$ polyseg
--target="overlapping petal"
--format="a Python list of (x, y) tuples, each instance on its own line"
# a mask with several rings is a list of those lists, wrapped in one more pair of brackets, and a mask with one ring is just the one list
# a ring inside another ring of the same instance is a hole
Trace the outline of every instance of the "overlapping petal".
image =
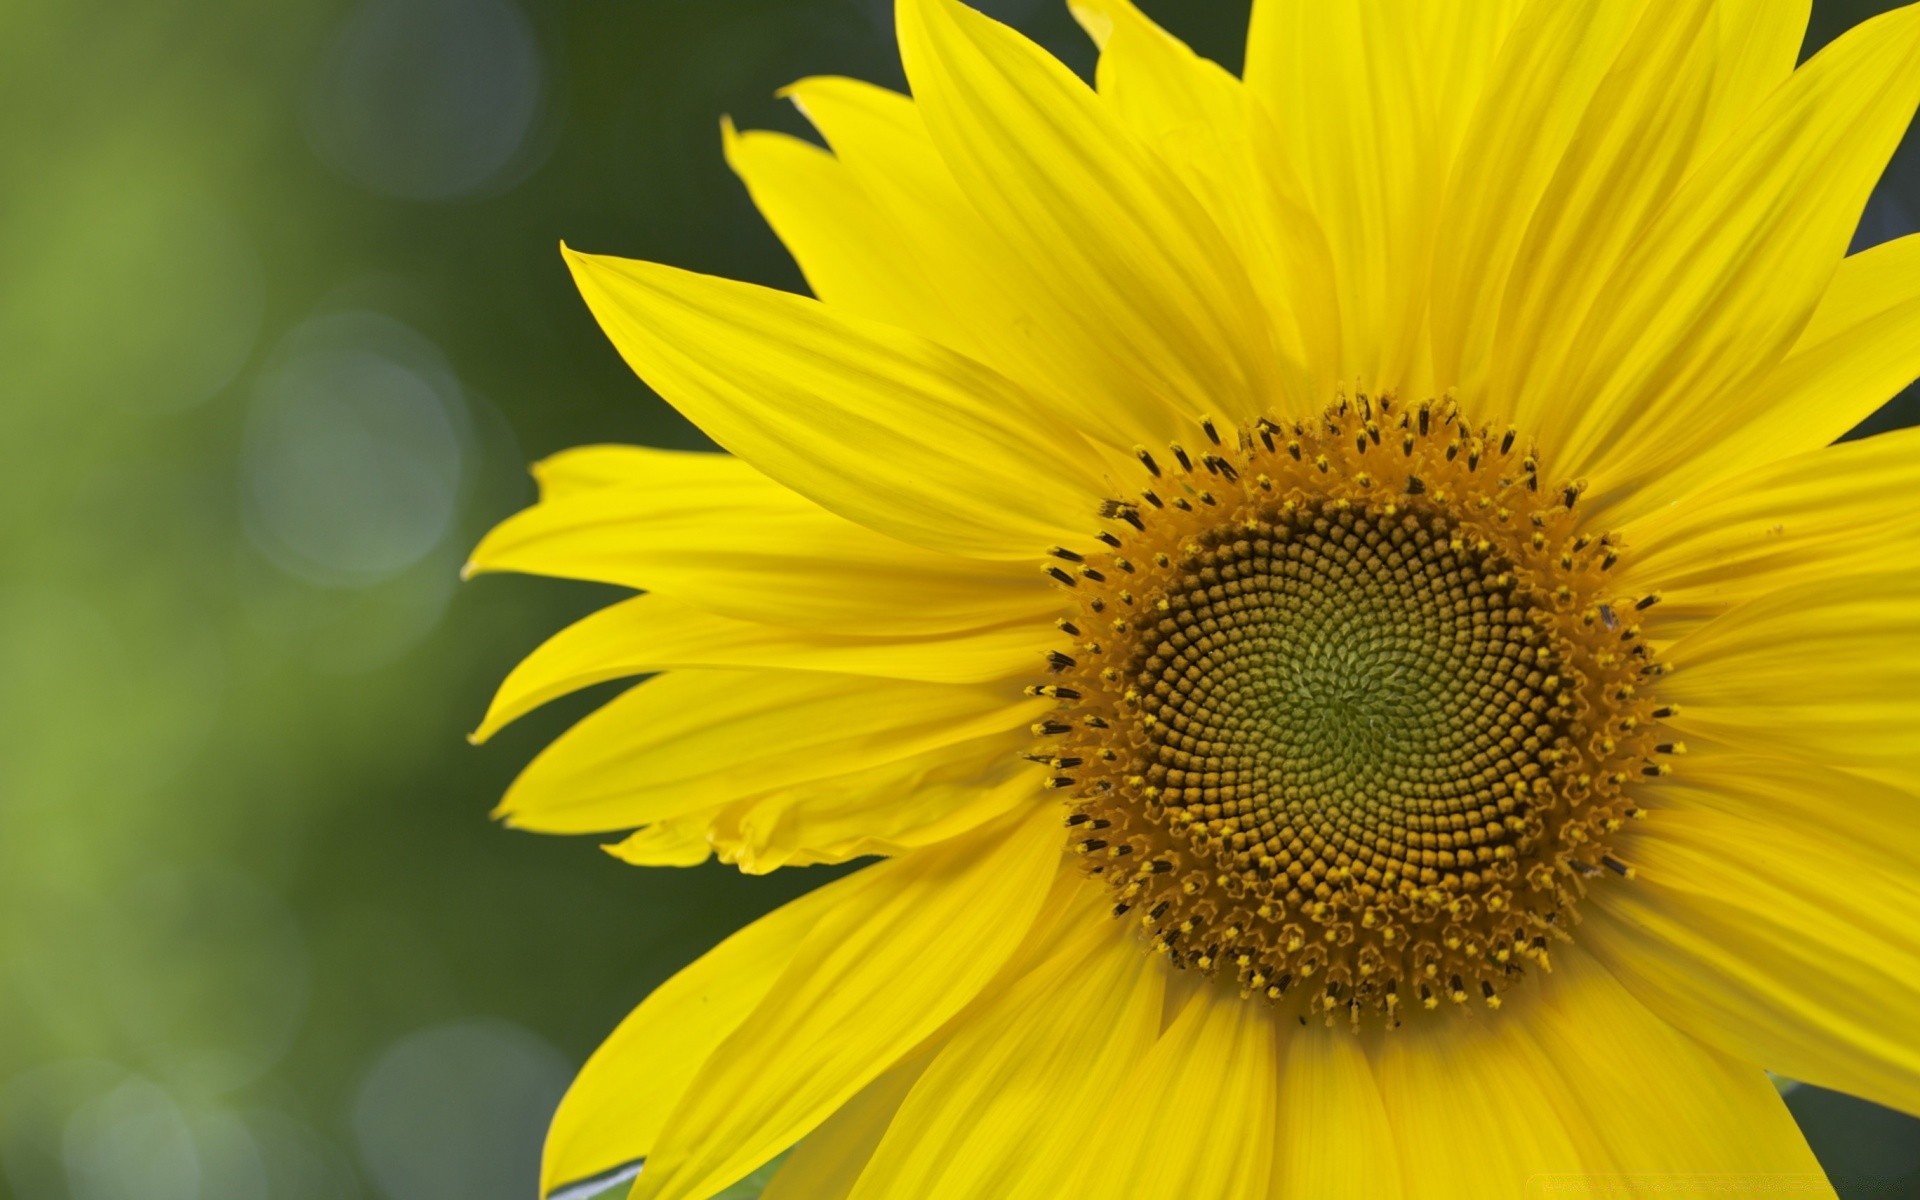
[(1920, 1051), (1899, 1015), (1920, 1011), (1920, 888), (1837, 845), (1758, 821), (1715, 811), (1657, 811), (1620, 848), (1637, 872), (1633, 880), (1595, 891), (1578, 937), (1651, 1008), (1695, 1036), (1740, 1058), (1801, 1080), (1859, 1095), (1910, 1112), (1920, 1112)]
[(1913, 791), (1920, 787), (1920, 740), (1912, 735), (1920, 711), (1920, 664), (1910, 649), (1920, 642), (1920, 571), (1820, 577), (1774, 591), (1739, 607), (1675, 643), (1663, 656), (1672, 673), (1660, 680), (1660, 698), (1681, 708), (1669, 723), (1683, 735), (1696, 732), (1737, 747), (1837, 763)]
[(1618, 520), (1674, 499), (1672, 467), (1713, 450), (1752, 416), (1740, 398), (1768, 374), (1799, 338), (1842, 259), (1865, 201), (1920, 102), (1920, 6), (1910, 6), (1864, 22), (1834, 41), (1780, 86), (1689, 176), (1617, 265), (1581, 323), (1577, 355), (1569, 355), (1551, 383), (1531, 383), (1521, 412), (1561, 413), (1573, 419), (1535, 431), (1551, 435), (1548, 456), (1554, 472), (1592, 479), (1589, 512), (1597, 519)]
[(849, 519), (931, 549), (988, 558), (1024, 558), (1057, 542), (1082, 539), (1101, 486), (1080, 457), (1063, 452), (1079, 435), (1046, 417), (1011, 381), (960, 354), (890, 326), (831, 311), (817, 302), (779, 291), (636, 261), (566, 252), (577, 283), (603, 329), (638, 374), (719, 443), (775, 479)]
[(706, 1059), (667, 1121), (633, 1194), (636, 1200), (693, 1200), (731, 1182), (801, 1138), (965, 1007), (1021, 944), (1052, 884), (1061, 855), (1056, 814), (1041, 807), (1014, 821), (867, 868), (872, 887), (859, 911), (844, 908), (823, 920), (798, 948), (775, 990), (777, 1000), (762, 1004)]
[(601, 445), (565, 452), (535, 465), (542, 500), (496, 526), (473, 552), (467, 573), (510, 571), (583, 579), (658, 592), (736, 619), (842, 633), (929, 633), (968, 629), (1039, 617), (1058, 607), (1053, 590), (1030, 562), (985, 560), (940, 553), (875, 532), (815, 504), (730, 455)]
[(1271, 332), (1252, 287), (1204, 207), (1099, 104), (1090, 90), (1058, 61), (1014, 31), (952, 0), (899, 0), (899, 37), (908, 80), (935, 147), (1002, 240), (1009, 273), (1018, 272), (1035, 316), (1106, 352), (1095, 364), (1106, 368), (1056, 388), (1067, 401), (1081, 407), (1085, 427), (1114, 429), (1124, 445), (1187, 436), (1192, 418), (1228, 407), (1247, 412), (1278, 388)]
[(1041, 673), (1046, 652), (1057, 643), (1057, 632), (1049, 625), (1030, 622), (953, 635), (921, 639), (864, 638), (799, 631), (728, 618), (651, 593), (608, 606), (560, 631), (519, 663), (502, 684), (473, 738), (484, 740), (506, 724), (556, 698), (604, 681), (681, 668), (797, 670), (940, 683), (980, 683)]
[(541, 1161), (541, 1195), (547, 1195), (562, 1186), (635, 1166), (651, 1151), (661, 1126), (707, 1057), (766, 997), (804, 940), (825, 915), (844, 906), (863, 905), (874, 881), (858, 875), (819, 888), (738, 931), (657, 988), (598, 1048), (573, 1081), (554, 1116)]
[(659, 676), (624, 692), (578, 723), (538, 755), (511, 786), (494, 814), (515, 827), (560, 834), (628, 830), (823, 780), (835, 779), (1023, 728), (1051, 703), (1001, 691), (806, 672), (682, 671)]

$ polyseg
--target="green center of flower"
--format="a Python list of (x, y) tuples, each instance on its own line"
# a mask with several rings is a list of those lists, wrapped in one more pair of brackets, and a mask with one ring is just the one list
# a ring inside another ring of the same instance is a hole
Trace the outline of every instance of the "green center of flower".
[(1074, 844), (1115, 887), (1117, 914), (1136, 914), (1154, 945), (1187, 968), (1234, 971), (1246, 991), (1315, 1011), (1395, 1014), (1402, 1002), (1497, 997), (1529, 960), (1543, 964), (1591, 876), (1631, 871), (1605, 849), (1608, 837), (1634, 811), (1626, 790), (1643, 773), (1659, 773), (1658, 709), (1643, 685), (1659, 670), (1627, 616), (1644, 600), (1606, 597), (1607, 570), (1618, 560), (1611, 539), (1581, 534), (1573, 515), (1577, 486), (1541, 493), (1535, 461), (1512, 434), (1468, 429), (1447, 406), (1336, 405), (1315, 425), (1258, 425), (1196, 458), (1174, 446), (1168, 466), (1141, 450), (1151, 483), (1139, 500), (1109, 502), (1108, 554), (1059, 553), (1052, 574), (1078, 598), (1080, 612), (1062, 626), (1076, 641), (1053, 658), (1060, 680), (1031, 690), (1061, 699), (1062, 711), (1038, 727), (1056, 787), (1071, 790)]

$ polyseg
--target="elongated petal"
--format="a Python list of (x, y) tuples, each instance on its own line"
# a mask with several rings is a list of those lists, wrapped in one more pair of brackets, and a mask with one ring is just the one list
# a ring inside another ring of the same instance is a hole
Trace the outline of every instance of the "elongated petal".
[(1579, 420), (1555, 461), (1558, 472), (1591, 477), (1590, 517), (1648, 511), (1674, 497), (1673, 465), (1713, 451), (1726, 436), (1753, 418), (1741, 401), (1745, 391), (1767, 375), (1797, 340), (1840, 263), (1867, 198), (1920, 100), (1920, 6), (1910, 6), (1865, 22), (1837, 39), (1780, 87), (1693, 173), (1620, 266), (1581, 335), (1588, 366), (1553, 398), (1562, 404), (1577, 396)]
[(1630, 552), (1623, 564), (1622, 584), (1636, 592), (1660, 592), (1663, 601), (1649, 615), (1649, 629), (1662, 638), (1677, 638), (1739, 603), (1812, 578), (1885, 570), (1920, 569), (1920, 525), (1912, 520), (1911, 483), (1920, 467), (1920, 431), (1902, 430), (1786, 458), (1727, 480), (1622, 527)]
[(602, 847), (615, 857), (632, 865), (680, 867), (701, 865), (713, 857), (713, 846), (709, 838), (705, 813), (658, 822), (630, 835), (618, 843)]
[(1695, 1036), (1733, 1055), (1792, 1077), (1865, 1097), (1910, 1112), (1920, 1112), (1920, 1055), (1907, 1024), (1894, 1015), (1920, 1011), (1920, 940), (1914, 932), (1920, 889), (1829, 843), (1726, 814), (1697, 811), (1658, 811), (1619, 850), (1636, 870), (1636, 877), (1596, 891), (1578, 937), (1651, 1008)]
[[(1712, 1049), (1662, 1019), (1636, 998), (1577, 942), (1553, 951), (1553, 971), (1540, 977), (1538, 1003), (1511, 1015), (1524, 1023), (1563, 1081), (1562, 1105), (1579, 1110), (1594, 1143), (1586, 1152), (1609, 1164), (1616, 1184), (1652, 1178), (1707, 1184), (1733, 1176), (1764, 1176), (1776, 1186), (1805, 1188), (1824, 1195), (1824, 1174), (1762, 1066)], [(1633, 1080), (1633, 1086), (1605, 1086), (1600, 1080)]]
[(1712, 96), (1718, 43), (1713, 0), (1677, 0), (1646, 6), (1611, 70), (1601, 81), (1535, 210), (1512, 267), (1501, 304), (1497, 351), (1487, 399), (1493, 412), (1511, 413), (1519, 427), (1539, 436), (1551, 452), (1563, 446), (1588, 394), (1576, 390), (1593, 343), (1585, 330), (1588, 314), (1609, 295), (1622, 261), (1656, 219), (1695, 160), (1700, 131)]
[(757, 207), (793, 256), (816, 297), (833, 307), (937, 336), (944, 331), (946, 304), (918, 264), (888, 237), (887, 217), (875, 206), (857, 180), (827, 152), (795, 137), (763, 131), (736, 132), (729, 122), (722, 131), (727, 162), (746, 184)]
[(858, 875), (828, 884), (741, 929), (656, 989), (595, 1051), (572, 1084), (554, 1116), (544, 1149), (541, 1173), (543, 1196), (571, 1183), (603, 1175), (647, 1156), (666, 1118), (706, 1058), (758, 1006), (822, 916), (843, 905), (863, 905), (872, 882)]
[(1044, 805), (1027, 819), (868, 868), (876, 878), (871, 904), (861, 913), (828, 918), (800, 947), (770, 996), (706, 1061), (664, 1127), (634, 1200), (693, 1200), (731, 1182), (803, 1136), (970, 1002), (1023, 940), (1059, 868), (1062, 842), (1056, 812)]
[(1280, 1026), (1269, 1009), (1210, 982), (1198, 989), (1113, 1098), (1086, 1153), (1086, 1169), (1072, 1195), (1165, 1197), (1266, 1196), (1271, 1180), (1272, 1158), (1261, 1151), (1275, 1128)]
[(1342, 339), (1339, 377), (1373, 390), (1423, 386), (1428, 269), (1437, 213), (1434, 198), (1445, 184), (1445, 152), (1436, 115), (1426, 95), (1424, 54), (1432, 47), (1415, 45), (1417, 32), (1397, 9), (1355, 0), (1258, 0), (1254, 7), (1247, 51), (1246, 83), (1276, 121), (1310, 208), (1325, 230), (1339, 287)]
[[(845, 775), (812, 781), (735, 802), (710, 815), (705, 836), (721, 859), (755, 875), (784, 867), (843, 862), (871, 855), (893, 856), (970, 831), (1014, 809), (1041, 802), (1043, 778), (1019, 754), (1032, 740), (1023, 728), (1013, 733), (977, 738)], [(610, 850), (626, 859), (624, 843)]]
[(894, 1067), (869, 1084), (802, 1141), (775, 1174), (758, 1200), (846, 1200), (908, 1093), (924, 1071), (930, 1055), (924, 1053)]
[(1100, 494), (1099, 483), (1057, 447), (1073, 445), (1074, 433), (1044, 420), (1011, 382), (961, 355), (895, 328), (833, 312), (803, 297), (652, 264), (566, 252), (576, 283), (608, 336), (639, 375), (723, 446), (830, 510), (885, 533), (938, 550), (990, 558), (1024, 558), (1062, 540), (1082, 537)]
[(1326, 1200), (1394, 1200), (1404, 1194), (1398, 1153), (1373, 1071), (1359, 1039), (1346, 1029), (1330, 1029), (1318, 1023), (1291, 1032), (1287, 1038), (1279, 1086), (1273, 1196), (1317, 1197)]
[(1859, 424), (1920, 376), (1920, 234), (1882, 244), (1845, 259), (1791, 352), (1740, 401), (1746, 418), (1707, 454), (1672, 466), (1663, 492), (1684, 497), (1693, 487), (1826, 446)]
[(1298, 414), (1315, 413), (1330, 397), (1339, 360), (1339, 310), (1327, 241), (1277, 147), (1278, 133), (1236, 78), (1153, 23), (1131, 0), (1073, 0), (1073, 14), (1102, 47), (1096, 78), (1100, 99), (1141, 142), (1155, 151), (1208, 211), (1243, 263), (1275, 329), (1286, 391), (1282, 398), (1256, 397), (1251, 409), (1223, 405), (1219, 415), (1242, 422), (1278, 410)]
[(1009, 698), (1000, 691), (798, 672), (689, 671), (668, 673), (630, 689), (583, 719), (535, 758), (510, 788), (494, 814), (515, 827), (559, 834), (631, 829), (813, 781), (848, 775), (989, 735), (1022, 729), (1053, 702)]
[(1913, 790), (1920, 787), (1920, 740), (1912, 735), (1920, 710), (1920, 663), (1910, 651), (1920, 637), (1920, 573), (1910, 572), (1825, 578), (1777, 591), (1747, 603), (1676, 643), (1664, 656), (1673, 673), (1660, 681), (1660, 697), (1682, 708), (1671, 724), (1683, 734), (1695, 731), (1735, 746), (1838, 763)]
[(888, 537), (822, 508), (729, 455), (605, 445), (570, 451), (535, 466), (542, 501), (495, 526), (473, 552), (467, 574), (512, 571), (596, 581), (659, 592), (737, 619), (845, 633), (923, 633), (975, 628), (1021, 619), (1048, 619), (1059, 606), (1057, 594), (1033, 564), (984, 560), (943, 554)]
[(1591, 1135), (1563, 1102), (1553, 1063), (1510, 1011), (1493, 1020), (1471, 1012), (1424, 1013), (1401, 1028), (1368, 1040), (1368, 1050), (1399, 1154), (1399, 1172), (1410, 1195), (1426, 1200), (1478, 1200), (1490, 1196), (1523, 1196), (1535, 1176), (1605, 1170), (1606, 1162), (1593, 1160)]
[(1435, 245), (1433, 268), (1433, 347), (1437, 384), (1457, 387), (1476, 408), (1487, 407), (1486, 388), (1503, 294), (1536, 210), (1642, 5), (1608, 0), (1529, 4), (1492, 67), (1487, 101), (1469, 127), (1446, 191), (1440, 227), (1448, 232)]
[(738, 621), (654, 595), (643, 595), (606, 607), (559, 632), (523, 660), (504, 680), (474, 738), (482, 741), (509, 722), (558, 697), (604, 681), (681, 668), (744, 668), (812, 671), (942, 683), (977, 683), (1041, 673), (1047, 651), (1058, 639), (1051, 625), (1025, 624), (925, 640), (847, 637)]
[(1106, 1105), (1125, 1074), (1145, 1055), (1159, 1034), (1163, 965), (1144, 954), (1128, 927), (1108, 917), (1097, 903), (1081, 906), (1082, 927), (1067, 938), (1062, 951), (972, 1015), (930, 1067), (897, 1116), (852, 1195), (857, 1200), (972, 1200), (976, 1197), (1051, 1197), (1062, 1193), (1034, 1189), (1034, 1177), (1058, 1179), (1064, 1164), (1078, 1165), (1087, 1151), (1075, 1136), (1094, 1113)]
[(1714, 96), (1706, 117), (1702, 144), (1711, 149), (1731, 133), (1794, 71), (1804, 41), (1813, 0), (1720, 0), (1717, 7), (1719, 47)]
[(1088, 406), (1085, 420), (1122, 431), (1123, 443), (1157, 444), (1191, 434), (1191, 420), (1223, 408), (1253, 411), (1278, 385), (1269, 329), (1248, 280), (1209, 216), (1170, 172), (1121, 128), (1071, 72), (1020, 34), (952, 0), (899, 0), (901, 53), (918, 108), (941, 155), (1002, 240), (1007, 269), (1022, 274), (1036, 317), (1069, 331), (1081, 343), (1103, 347), (1103, 372), (1059, 392)]
[(1837, 849), (1873, 861), (1890, 873), (1920, 880), (1920, 796), (1894, 785), (1862, 777), (1832, 765), (1755, 751), (1734, 751), (1695, 740), (1690, 743), (1685, 769), (1661, 780), (1657, 797), (1660, 807), (1716, 813), (1768, 825), (1800, 837), (1828, 842)]

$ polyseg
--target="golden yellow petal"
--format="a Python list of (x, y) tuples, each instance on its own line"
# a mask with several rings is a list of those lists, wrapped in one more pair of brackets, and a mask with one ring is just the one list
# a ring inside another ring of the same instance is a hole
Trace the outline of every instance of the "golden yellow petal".
[(1244, 272), (1205, 210), (1163, 164), (1129, 135), (1070, 71), (1020, 34), (952, 0), (902, 0), (898, 10), (901, 53), (918, 108), (941, 155), (998, 236), (997, 265), (1026, 282), (1018, 293), (1044, 325), (1100, 350), (1098, 374), (1060, 383), (1058, 394), (1081, 409), (1081, 428), (1111, 428), (1126, 445), (1191, 437), (1194, 418), (1223, 410), (1252, 411), (1277, 390), (1277, 368), (1269, 327)]
[(1271, 120), (1252, 103), (1238, 79), (1158, 27), (1129, 0), (1071, 0), (1073, 14), (1102, 47), (1095, 80), (1101, 100), (1137, 139), (1160, 157), (1206, 209), (1243, 263), (1276, 336), (1283, 393), (1255, 398), (1251, 408), (1224, 403), (1214, 415), (1244, 422), (1277, 410), (1305, 415), (1317, 412), (1331, 395), (1339, 359), (1338, 300), (1327, 242), (1285, 164)]
[(605, 681), (680, 668), (798, 670), (941, 683), (978, 683), (1038, 675), (1059, 634), (1050, 624), (1029, 623), (927, 639), (856, 638), (734, 620), (649, 593), (608, 606), (560, 631), (526, 657), (503, 681), (473, 739), (483, 741), (511, 721), (556, 698)]
[(567, 452), (535, 465), (542, 501), (495, 526), (473, 552), (467, 574), (512, 571), (596, 581), (659, 592), (741, 620), (846, 633), (927, 633), (989, 626), (1017, 620), (1048, 620), (1059, 607), (1057, 591), (1031, 562), (983, 560), (939, 553), (883, 535), (828, 511), (729, 455), (602, 445)]
[(1127, 926), (1104, 913), (1111, 899), (1097, 883), (1085, 889), (1073, 915), (1080, 919), (1057, 953), (974, 1012), (970, 1012), (908, 1097), (851, 1194), (854, 1200), (1022, 1200), (1051, 1200), (1088, 1154), (1085, 1133), (1130, 1069), (1149, 1051), (1159, 1034), (1165, 965), (1145, 954)]
[(707, 1058), (668, 1120), (633, 1193), (635, 1200), (695, 1200), (739, 1178), (803, 1136), (972, 1001), (1023, 941), (1060, 868), (1061, 838), (1057, 813), (1044, 806), (1014, 822), (881, 863), (861, 873), (875, 875), (868, 905), (828, 916), (802, 944), (770, 996)]
[(1395, 1200), (1404, 1194), (1398, 1154), (1376, 1080), (1361, 1041), (1348, 1028), (1331, 1028), (1316, 1022), (1288, 1033), (1280, 1075), (1273, 1189), (1274, 1196), (1318, 1197), (1322, 1200)]
[[(750, 874), (763, 874), (783, 867), (845, 862), (870, 855), (893, 856), (968, 832), (1016, 808), (1041, 803), (1042, 780), (1019, 755), (1032, 741), (1023, 728), (1013, 733), (977, 738), (847, 774), (806, 782), (737, 801), (703, 817), (702, 836), (723, 860)], [(623, 844), (611, 850), (624, 859)]]
[(1920, 525), (1912, 520), (1911, 492), (1920, 470), (1920, 431), (1902, 430), (1789, 457), (1729, 479), (1621, 527), (1630, 552), (1622, 563), (1621, 586), (1634, 593), (1659, 592), (1663, 599), (1647, 616), (1648, 632), (1662, 640), (1680, 637), (1737, 604), (1808, 579), (1846, 574), (1920, 568)]
[(1683, 498), (1695, 487), (1825, 446), (1849, 432), (1920, 375), (1920, 234), (1879, 245), (1845, 259), (1790, 353), (1740, 400), (1745, 419), (1707, 453), (1671, 466), (1660, 494)]
[(1713, 99), (1706, 116), (1702, 144), (1710, 149), (1730, 134), (1793, 72), (1805, 38), (1813, 0), (1718, 0), (1717, 13), (1719, 51)]
[(1806, 838), (1825, 841), (1837, 849), (1873, 861), (1888, 873), (1920, 879), (1920, 839), (1914, 835), (1920, 823), (1920, 795), (1819, 762), (1770, 754), (1764, 750), (1733, 750), (1696, 736), (1689, 741), (1685, 768), (1659, 781), (1658, 802), (1661, 807), (1715, 813), (1762, 823)]
[(1660, 698), (1681, 708), (1669, 723), (1682, 736), (1696, 732), (1737, 747), (1828, 762), (1881, 778), (1910, 790), (1920, 789), (1920, 740), (1913, 733), (1920, 716), (1920, 660), (1910, 650), (1920, 642), (1920, 572), (1908, 571), (1819, 578), (1769, 593), (1739, 607), (1675, 643), (1662, 654), (1673, 673), (1660, 681)]
[(1719, 48), (1714, 0), (1671, 0), (1643, 8), (1614, 65), (1601, 80), (1536, 207), (1511, 268), (1502, 299), (1488, 391), (1488, 406), (1540, 438), (1558, 470), (1570, 470), (1557, 456), (1589, 400), (1577, 387), (1595, 350), (1587, 319), (1604, 319), (1623, 259), (1654, 224), (1696, 159), (1703, 120), (1712, 97)]
[(1114, 1096), (1094, 1130), (1082, 1132), (1084, 1171), (1070, 1195), (1153, 1198), (1266, 1196), (1272, 1179), (1272, 1156), (1257, 1151), (1274, 1135), (1278, 1087), (1279, 1023), (1268, 1006), (1244, 1001), (1231, 989), (1207, 980), (1192, 996)]
[(513, 826), (542, 832), (573, 833), (632, 829), (809, 782), (849, 775), (983, 737), (1022, 730), (1053, 702), (1010, 697), (996, 690), (797, 672), (687, 671), (662, 675), (630, 689), (580, 721), (541, 753), (516, 779), (494, 814)]
[(1523, 1196), (1537, 1175), (1605, 1170), (1605, 1162), (1593, 1162), (1590, 1137), (1564, 1103), (1564, 1087), (1551, 1061), (1512, 1011), (1494, 1015), (1450, 1008), (1406, 1022), (1400, 1029), (1368, 1036), (1366, 1044), (1399, 1154), (1399, 1172), (1409, 1195), (1424, 1200), (1484, 1200), (1488, 1197)]
[(1582, 369), (1534, 392), (1529, 403), (1575, 414), (1575, 424), (1545, 449), (1552, 472), (1589, 477), (1593, 486), (1585, 505), (1592, 520), (1617, 522), (1675, 499), (1670, 472), (1692, 458), (1713, 454), (1724, 439), (1755, 417), (1742, 398), (1766, 377), (1796, 341), (1840, 264), (1867, 197), (1920, 101), (1920, 6), (1910, 6), (1867, 21), (1835, 40), (1771, 94), (1717, 150), (1700, 162), (1617, 269), (1581, 330)]
[(1911, 1112), (1920, 1112), (1920, 1051), (1900, 1015), (1920, 1012), (1920, 940), (1913, 925), (1920, 898), (1911, 876), (1893, 876), (1843, 847), (1758, 821), (1702, 810), (1656, 810), (1619, 848), (1637, 876), (1595, 890), (1577, 937), (1650, 1008), (1703, 1041), (1758, 1066)]
[(1325, 232), (1338, 285), (1342, 356), (1337, 377), (1371, 389), (1419, 390), (1431, 381), (1425, 323), (1428, 271), (1446, 166), (1440, 119), (1428, 99), (1426, 54), (1434, 47), (1416, 44), (1421, 31), (1396, 8), (1352, 0), (1259, 0), (1254, 7), (1247, 50), (1246, 85), (1277, 123), (1307, 203)]
[(1574, 944), (1553, 950), (1553, 970), (1538, 977), (1539, 992), (1523, 1010), (1518, 1001), (1503, 1017), (1524, 1022), (1560, 1076), (1563, 1107), (1580, 1112), (1594, 1162), (1608, 1163), (1607, 1187), (1624, 1187), (1634, 1180), (1667, 1179), (1679, 1187), (1691, 1182), (1706, 1186), (1734, 1177), (1766, 1178), (1782, 1188), (1797, 1187), (1814, 1196), (1828, 1195), (1822, 1170), (1763, 1067), (1710, 1048), (1654, 1014), (1578, 943)]
[(926, 1068), (930, 1055), (923, 1052), (883, 1073), (808, 1135), (782, 1164), (758, 1200), (846, 1200), (903, 1101)]
[(788, 904), (735, 933), (653, 991), (589, 1058), (557, 1109), (545, 1144), (541, 1172), (541, 1196), (569, 1183), (598, 1176), (649, 1155), (662, 1124), (705, 1059), (761, 1003), (809, 933), (825, 915), (844, 906), (864, 906), (875, 882), (862, 873), (831, 883)]
[(701, 865), (712, 857), (714, 848), (708, 837), (705, 814), (696, 815), (659, 822), (637, 831), (618, 842), (603, 847), (607, 852), (631, 865), (680, 867)]
[(831, 306), (921, 332), (937, 340), (950, 322), (945, 301), (917, 262), (888, 237), (887, 218), (869, 198), (857, 180), (827, 152), (809, 142), (783, 134), (760, 131), (737, 132), (729, 122), (723, 126), (723, 147), (729, 164), (747, 186), (756, 206), (795, 259), (815, 296)]
[(987, 558), (1027, 558), (1064, 539), (1083, 538), (1100, 485), (1078, 456), (1064, 451), (1078, 439), (1074, 431), (1047, 419), (1013, 383), (976, 362), (903, 330), (835, 312), (804, 297), (653, 264), (565, 252), (576, 283), (608, 336), (637, 373), (715, 440), (781, 482), (852, 521), (932, 549)]
[[(1436, 384), (1456, 387), (1478, 409), (1490, 408), (1487, 383), (1506, 285), (1543, 193), (1549, 186), (1642, 5), (1602, 0), (1529, 4), (1489, 72), (1488, 101), (1469, 125), (1444, 198), (1440, 237), (1434, 250), (1432, 318)], [(1504, 408), (1482, 419), (1504, 419), (1512, 414)]]

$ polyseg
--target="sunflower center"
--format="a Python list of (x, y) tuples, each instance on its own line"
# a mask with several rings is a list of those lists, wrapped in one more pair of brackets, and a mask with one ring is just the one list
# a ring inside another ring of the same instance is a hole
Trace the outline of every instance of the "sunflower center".
[(1647, 686), (1660, 670), (1630, 617), (1653, 599), (1613, 596), (1606, 582), (1619, 553), (1613, 539), (1577, 529), (1578, 485), (1542, 491), (1536, 459), (1513, 432), (1466, 426), (1449, 402), (1410, 407), (1365, 398), (1335, 404), (1318, 423), (1258, 423), (1228, 442), (1207, 422), (1204, 453), (1138, 451), (1147, 485), (1137, 500), (1109, 501), (1100, 554), (1057, 550), (1049, 573), (1078, 599), (1079, 612), (1061, 625), (1073, 642), (1052, 656), (1057, 680), (1029, 690), (1061, 700), (1061, 710), (1037, 727), (1054, 786), (1070, 791), (1074, 845), (1116, 891), (1116, 913), (1139, 920), (1153, 944), (1185, 968), (1234, 971), (1245, 991), (1316, 1012), (1382, 1013), (1393, 1022), (1402, 1003), (1489, 1002), (1531, 963), (1545, 967), (1591, 877), (1632, 872), (1606, 849), (1610, 834), (1635, 813), (1626, 790), (1642, 774), (1661, 773), (1660, 709)]

